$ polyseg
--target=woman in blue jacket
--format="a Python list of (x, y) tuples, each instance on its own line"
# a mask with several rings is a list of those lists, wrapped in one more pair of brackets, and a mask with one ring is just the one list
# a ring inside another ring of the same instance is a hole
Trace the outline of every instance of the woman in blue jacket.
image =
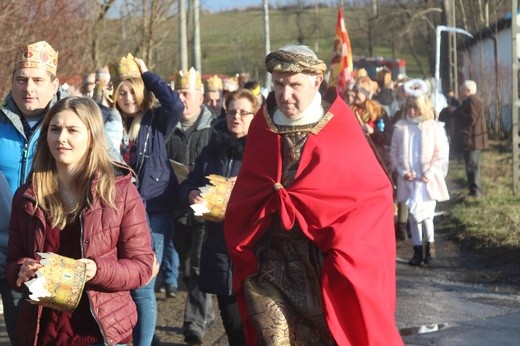
[[(249, 90), (241, 89), (230, 94), (226, 99), (226, 119), (216, 123), (210, 140), (197, 159), (194, 168), (185, 181), (181, 184), (180, 191), (181, 201), (191, 204), (203, 203), (204, 199), (201, 195), (199, 188), (209, 183), (207, 176), (211, 174), (221, 175), (232, 181), (235, 180), (241, 165), (243, 152), (250, 123), (259, 107), (257, 99)], [(223, 223), (206, 221), (206, 236), (202, 246), (199, 282), (199, 287), (202, 292), (216, 294), (220, 312), (230, 345), (245, 345), (245, 340), (237, 303), (232, 291), (232, 268), (224, 237)]]
[[(130, 55), (122, 59), (116, 67), (112, 65), (111, 74), (114, 84), (114, 103), (123, 118), (124, 133), (121, 150), (124, 161), (137, 173), (137, 187), (145, 203), (151, 230), (155, 252), (159, 266), (162, 260), (164, 241), (172, 238), (172, 212), (174, 208), (174, 200), (178, 190), (178, 182), (169, 162), (164, 139), (181, 118), (184, 106), (177, 94), (157, 75), (149, 71), (142, 59), (134, 58)], [(155, 277), (147, 285), (132, 292), (132, 296), (137, 306), (139, 319), (133, 334), (133, 342), (137, 345), (152, 345), (157, 316), (157, 309), (154, 289)]]

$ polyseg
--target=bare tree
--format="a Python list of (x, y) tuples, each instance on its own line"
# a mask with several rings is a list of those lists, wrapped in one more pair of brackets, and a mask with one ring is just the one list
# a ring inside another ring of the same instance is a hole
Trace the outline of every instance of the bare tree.
[[(37, 2), (28, 0), (20, 0), (16, 1), (0, 1), (0, 29), (3, 34), (0, 41), (3, 48), (0, 55), (3, 59), (0, 70), (3, 76), (11, 76), (14, 62), (19, 45), (45, 40), (51, 44), (59, 52), (58, 77), (76, 74), (89, 64), (90, 48), (88, 43), (89, 31), (88, 23), (91, 17), (91, 7), (76, 1), (72, 2), (64, 0), (42, 0)], [(6, 83), (9, 79), (5, 78), (6, 82), (1, 86), (0, 91), (4, 96), (10, 88), (10, 83)]]

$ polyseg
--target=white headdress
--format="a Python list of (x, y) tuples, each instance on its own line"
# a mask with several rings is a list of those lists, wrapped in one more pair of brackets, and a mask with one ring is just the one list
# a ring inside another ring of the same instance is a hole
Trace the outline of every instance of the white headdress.
[(405, 92), (408, 96), (412, 96), (417, 97), (423, 95), (427, 95), (429, 91), (429, 88), (427, 84), (423, 80), (419, 79), (413, 79), (404, 83), (403, 87)]

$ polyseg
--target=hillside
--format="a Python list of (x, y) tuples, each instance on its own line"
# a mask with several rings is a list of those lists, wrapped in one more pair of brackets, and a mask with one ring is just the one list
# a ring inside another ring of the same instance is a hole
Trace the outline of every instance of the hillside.
[[(202, 74), (217, 73), (231, 75), (248, 71), (254, 79), (262, 80), (265, 74), (264, 65), (265, 54), (263, 32), (263, 12), (259, 9), (252, 8), (247, 10), (239, 10), (215, 13), (205, 12), (200, 13), (201, 36)], [(337, 18), (337, 7), (319, 7), (302, 9), (270, 9), (270, 23), (271, 51), (288, 43), (300, 41), (315, 50), (320, 58), (328, 62), (332, 57)], [(353, 55), (358, 56), (368, 56), (366, 11), (360, 8), (353, 8), (345, 11), (345, 22), (351, 40)], [(374, 56), (402, 58), (407, 61), (407, 75), (419, 77), (420, 73), (416, 63), (403, 47), (391, 47), (389, 39), (379, 36), (374, 38)], [(178, 66), (178, 32), (177, 15), (170, 19), (169, 29), (171, 28), (163, 46), (163, 55), (169, 63), (157, 65), (157, 71), (164, 75), (172, 75), (171, 65)], [(425, 67), (427, 59), (423, 56)], [(189, 32), (189, 40), (193, 34)], [(191, 65), (191, 53), (189, 63)]]

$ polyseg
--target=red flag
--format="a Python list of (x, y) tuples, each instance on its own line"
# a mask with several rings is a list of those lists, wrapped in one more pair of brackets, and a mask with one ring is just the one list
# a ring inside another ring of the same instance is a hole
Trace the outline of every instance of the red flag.
[(346, 83), (350, 80), (353, 69), (352, 54), (351, 45), (344, 21), (342, 8), (340, 7), (338, 11), (338, 16), (336, 32), (334, 43), (334, 55), (331, 61), (331, 71), (329, 79), (329, 86), (336, 86), (340, 95), (344, 94)]

